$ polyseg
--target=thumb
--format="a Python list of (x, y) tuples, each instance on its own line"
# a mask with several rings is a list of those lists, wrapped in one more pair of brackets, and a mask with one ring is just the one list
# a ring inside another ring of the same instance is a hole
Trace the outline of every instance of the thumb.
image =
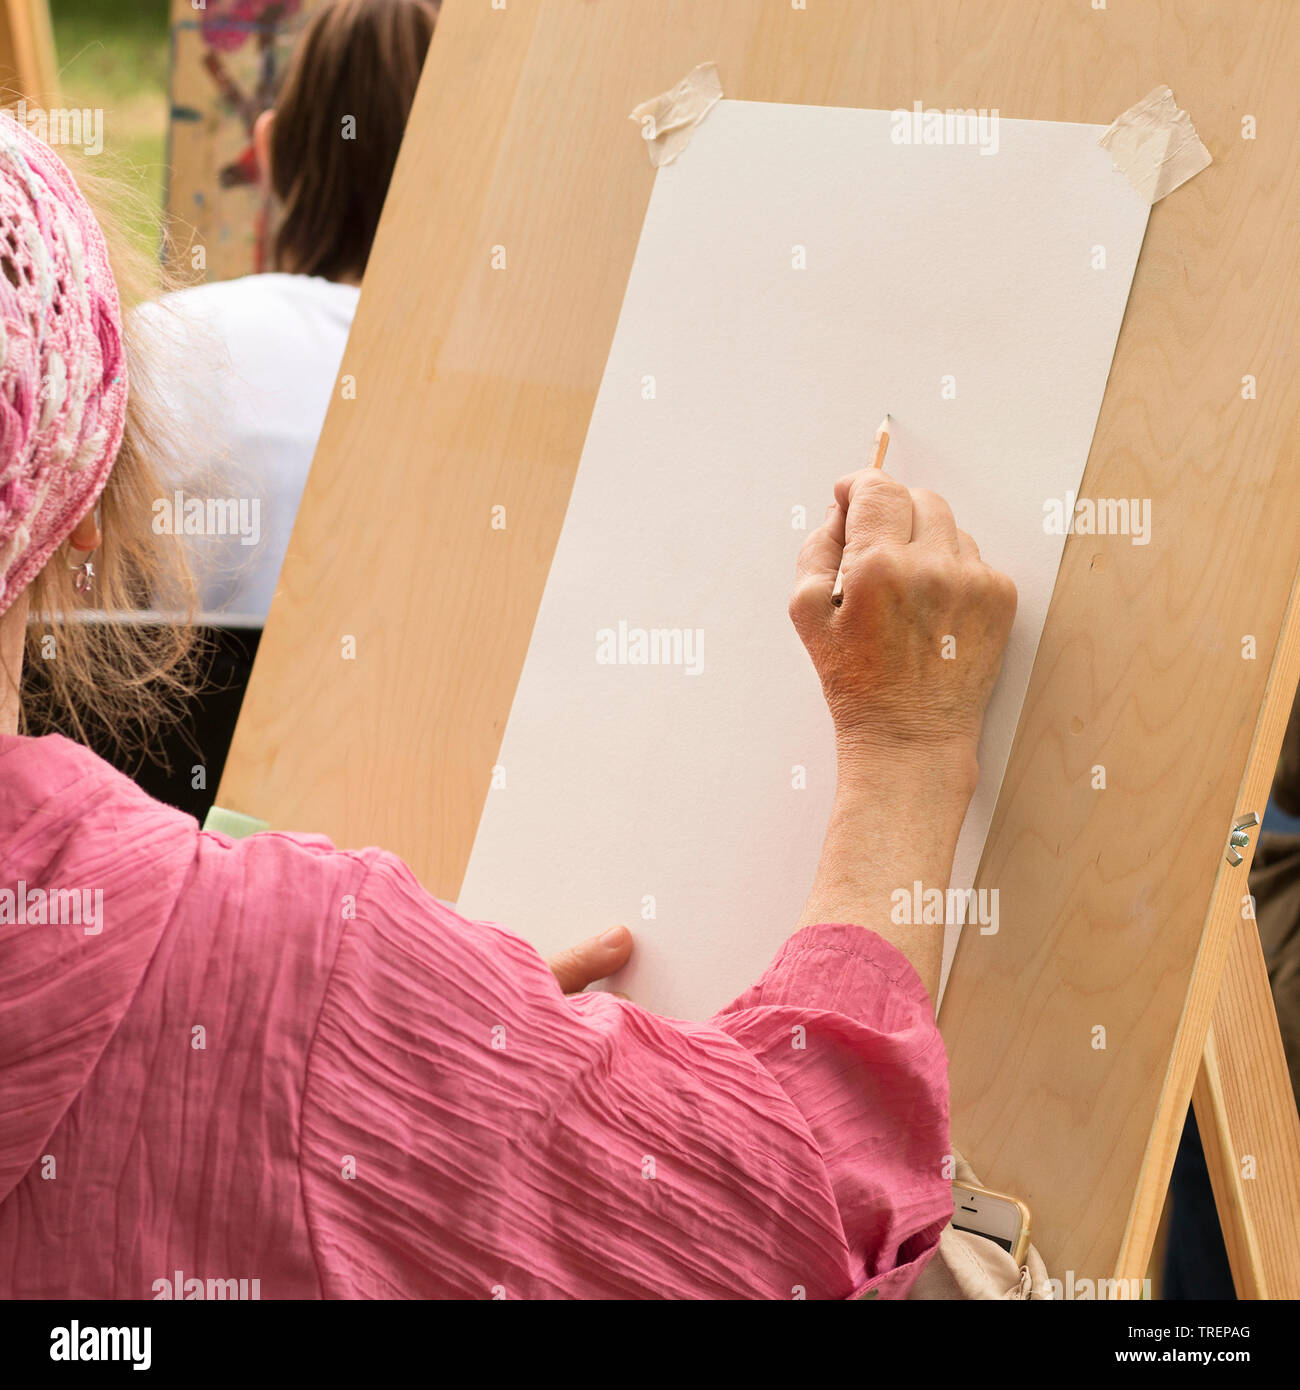
[(613, 973), (627, 962), (632, 950), (632, 934), (623, 926), (617, 926), (549, 958), (547, 963), (564, 993), (577, 993), (588, 985)]

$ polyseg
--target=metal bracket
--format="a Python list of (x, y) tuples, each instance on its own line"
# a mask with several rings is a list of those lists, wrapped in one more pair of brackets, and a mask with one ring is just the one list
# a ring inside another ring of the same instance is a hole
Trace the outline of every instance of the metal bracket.
[(1250, 845), (1249, 830), (1261, 824), (1259, 813), (1252, 812), (1235, 820), (1231, 829), (1226, 856), (1227, 863), (1235, 867), (1243, 863), (1244, 858), (1240, 850)]

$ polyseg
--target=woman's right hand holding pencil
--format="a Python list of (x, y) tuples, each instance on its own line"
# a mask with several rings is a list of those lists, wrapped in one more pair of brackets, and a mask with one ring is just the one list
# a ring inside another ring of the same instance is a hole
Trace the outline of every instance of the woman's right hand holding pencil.
[[(839, 479), (823, 525), (813, 532), (801, 550), (789, 614), (818, 671), (843, 758), (868, 753), (939, 755), (956, 760), (974, 778), (979, 733), (1017, 606), (1013, 581), (982, 561), (976, 541), (958, 528), (948, 503), (933, 491), (908, 488), (878, 468), (867, 468)], [(843, 602), (832, 603), (832, 590), (842, 568)]]
[[(934, 492), (906, 487), (876, 467), (841, 478), (824, 522), (802, 547), (790, 614), (817, 670), (835, 728), (838, 755), (836, 792), (816, 877), (799, 924), (850, 923), (871, 928), (906, 954), (933, 999), (938, 989), (943, 942), (942, 927), (892, 921), (893, 894), (915, 883), (946, 890), (961, 827), (978, 779), (977, 749), (986, 706), (996, 680), (1017, 604), (1012, 580), (984, 563), (972, 538), (958, 529), (949, 505)], [(843, 602), (832, 599), (840, 573)]]

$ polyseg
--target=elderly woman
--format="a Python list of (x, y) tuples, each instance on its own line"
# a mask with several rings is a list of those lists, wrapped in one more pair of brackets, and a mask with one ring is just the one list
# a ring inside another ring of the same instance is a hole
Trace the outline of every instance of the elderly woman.
[[(174, 650), (128, 624), (90, 651), (86, 626), (60, 621), (82, 601), (110, 610), (158, 587), (169, 550), (150, 543), (151, 429), (145, 358), (123, 339), (122, 312), (101, 229), (58, 157), (13, 123), (0, 123), (0, 201), (11, 247), (0, 289), (4, 457), (0, 458), (0, 657), (8, 677), (0, 718), (0, 1037), (0, 1297), (183, 1297), (245, 1279), (265, 1297), (904, 1297), (949, 1216), (946, 1060), (931, 1008), (941, 953), (940, 929), (890, 924), (890, 890), (917, 880), (944, 886), (976, 772), (976, 743), (1015, 607), (1011, 582), (986, 566), (941, 499), (870, 471), (845, 477), (800, 556), (791, 614), (821, 678), (839, 746), (839, 789), (807, 909), (766, 974), (706, 1025), (666, 1021), (610, 994), (564, 995), (622, 962), (630, 946), (625, 931), (581, 949), (554, 974), (527, 943), (501, 927), (464, 919), (429, 896), (399, 859), (379, 849), (338, 850), (319, 837), (267, 832), (234, 843), (155, 801), (75, 741), (20, 733), (22, 652), (52, 668), (58, 697), (108, 722), (149, 713), (149, 678), (175, 683)], [(941, 660), (941, 641), (955, 635), (959, 660)], [(844, 603), (830, 597), (842, 562)]]

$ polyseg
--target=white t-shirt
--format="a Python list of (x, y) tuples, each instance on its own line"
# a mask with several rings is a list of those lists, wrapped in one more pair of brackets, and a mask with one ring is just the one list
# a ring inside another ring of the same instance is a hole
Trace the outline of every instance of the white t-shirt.
[(158, 535), (182, 535), (198, 585), (200, 610), (228, 626), (262, 626), (270, 606), (359, 297), (359, 288), (308, 276), (268, 273), (181, 290), (139, 310), (161, 333), (163, 352), (155, 370), (176, 432), (176, 460), (162, 469), (169, 493), (155, 503), (153, 527)]

